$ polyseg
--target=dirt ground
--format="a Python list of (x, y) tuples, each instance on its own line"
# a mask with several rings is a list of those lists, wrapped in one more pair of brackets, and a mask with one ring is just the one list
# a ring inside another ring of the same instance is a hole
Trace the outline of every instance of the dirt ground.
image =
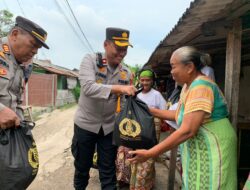
[[(64, 110), (54, 110), (53, 112), (42, 114), (40, 119), (36, 122), (36, 126), (33, 130), (33, 134), (36, 142), (39, 154), (39, 159), (40, 165), (38, 174), (36, 178), (27, 190), (73, 190), (73, 175), (74, 171), (73, 160), (70, 149), (71, 141), (73, 134), (73, 122), (74, 114), (76, 110), (76, 106), (72, 107)], [(154, 190), (160, 190), (167, 189), (167, 181), (168, 171), (166, 166), (161, 163), (156, 163), (156, 182)], [(98, 170), (92, 168), (90, 172), (90, 177), (89, 184), (86, 190), (100, 190), (100, 184), (98, 174)], [(177, 184), (175, 189), (179, 189)], [(127, 190), (129, 188), (123, 188), (123, 190)]]

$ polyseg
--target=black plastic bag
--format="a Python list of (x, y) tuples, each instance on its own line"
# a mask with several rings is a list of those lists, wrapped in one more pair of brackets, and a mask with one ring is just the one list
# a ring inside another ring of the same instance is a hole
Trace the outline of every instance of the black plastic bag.
[(31, 183), (35, 177), (38, 171), (39, 162), (38, 161), (38, 154), (35, 142), (31, 133), (31, 130), (28, 123), (21, 122), (20, 127), (7, 129), (6, 130), (0, 129), (0, 189), (7, 190), (25, 190)]
[(179, 100), (180, 95), (182, 88), (181, 86), (177, 86), (173, 91), (171, 95), (169, 96), (168, 101), (169, 102), (171, 102), (173, 104), (177, 103)]
[(171, 106), (177, 103), (178, 103), (180, 96), (180, 95), (182, 88), (181, 86), (177, 86), (173, 91), (169, 97), (167, 101), (167, 109), (170, 109)]
[(136, 149), (148, 149), (152, 147), (157, 144), (156, 134), (155, 130), (154, 119), (149, 110), (147, 105), (136, 97), (129, 96), (126, 101), (123, 110), (116, 116), (115, 126), (113, 134), (113, 140), (115, 145), (119, 146), (121, 145), (129, 148)]

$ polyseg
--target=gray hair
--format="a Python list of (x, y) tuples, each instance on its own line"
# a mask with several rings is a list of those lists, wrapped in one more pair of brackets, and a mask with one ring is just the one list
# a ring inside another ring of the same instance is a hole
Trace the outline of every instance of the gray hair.
[(201, 58), (201, 62), (205, 65), (203, 66), (208, 66), (212, 65), (212, 61), (211, 56), (207, 53), (202, 53)]
[(211, 64), (211, 59), (209, 54), (206, 54), (199, 51), (195, 48), (191, 46), (186, 46), (176, 49), (173, 54), (177, 55), (179, 58), (182, 64), (187, 65), (191, 63), (193, 63), (196, 69), (200, 71), (205, 65), (209, 65), (209, 61)]

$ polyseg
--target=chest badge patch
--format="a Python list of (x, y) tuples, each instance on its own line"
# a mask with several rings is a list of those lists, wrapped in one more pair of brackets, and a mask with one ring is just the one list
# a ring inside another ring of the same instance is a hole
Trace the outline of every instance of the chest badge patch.
[(99, 79), (95, 82), (99, 84), (103, 83), (103, 79)]
[(122, 80), (126, 80), (127, 78), (127, 73), (125, 71), (121, 71), (123, 72), (120, 72), (120, 77)]

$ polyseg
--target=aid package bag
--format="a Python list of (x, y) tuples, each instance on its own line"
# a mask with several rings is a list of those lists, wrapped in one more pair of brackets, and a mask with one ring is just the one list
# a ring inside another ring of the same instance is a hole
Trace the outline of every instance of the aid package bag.
[(125, 103), (124, 107), (121, 112), (117, 115), (113, 135), (113, 140), (115, 145), (119, 146), (121, 145), (129, 148), (136, 149), (148, 149), (152, 147), (157, 144), (156, 134), (155, 129), (154, 123), (154, 119), (149, 110), (147, 105), (135, 96), (128, 96)]
[(0, 189), (9, 190), (25, 190), (31, 183), (35, 177), (38, 171), (39, 162), (38, 161), (38, 154), (35, 142), (31, 133), (31, 130), (27, 124), (23, 123), (18, 128), (0, 129)]

